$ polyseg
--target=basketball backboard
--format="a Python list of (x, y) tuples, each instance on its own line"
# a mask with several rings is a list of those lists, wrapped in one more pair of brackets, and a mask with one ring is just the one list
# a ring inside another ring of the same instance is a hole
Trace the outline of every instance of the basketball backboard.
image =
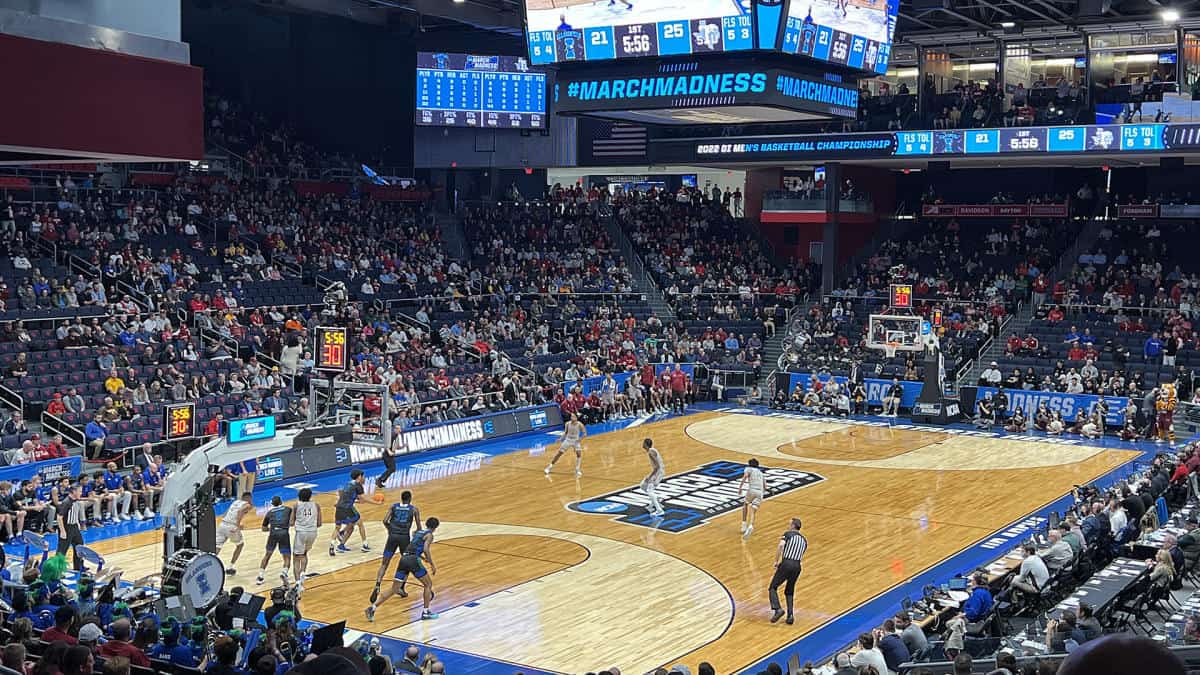
[(898, 351), (906, 351), (919, 352), (925, 350), (925, 342), (922, 334), (923, 318), (919, 316), (871, 314), (868, 323), (867, 347), (891, 353)]

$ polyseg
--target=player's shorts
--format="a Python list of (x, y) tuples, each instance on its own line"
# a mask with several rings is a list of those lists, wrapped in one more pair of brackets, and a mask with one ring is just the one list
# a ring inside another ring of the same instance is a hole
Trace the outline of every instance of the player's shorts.
[(745, 503), (753, 508), (758, 508), (761, 504), (763, 500), (763, 493), (759, 491), (748, 491), (745, 497)]
[(335, 507), (335, 524), (340, 525), (354, 524), (359, 521), (361, 516), (354, 507)]
[(407, 535), (389, 534), (382, 552), (383, 559), (391, 558), (397, 550), (402, 552), (407, 548), (411, 538)]
[(215, 544), (218, 549), (222, 547), (225, 542), (228, 541), (239, 545), (243, 543), (243, 535), (241, 529), (237, 526), (223, 521), (219, 523), (216, 532)]
[(661, 474), (654, 474), (656, 475), (649, 476), (643, 479), (640, 484), (641, 489), (645, 492), (651, 489), (657, 489), (662, 479)]
[(274, 552), (277, 547), (281, 554), (287, 555), (291, 555), (291, 542), (288, 531), (283, 529), (269, 531), (266, 543), (266, 551), (269, 553)]
[(564, 439), (560, 447), (560, 450), (565, 451), (569, 449), (573, 448), (577, 451), (582, 451), (581, 440), (579, 439)]
[(419, 556), (410, 554), (406, 554), (401, 556), (394, 578), (397, 580), (403, 580), (410, 574), (416, 578), (421, 579), (428, 573), (424, 567)]
[(294, 535), (293, 542), (293, 553), (296, 555), (306, 555), (313, 547), (317, 538), (317, 531), (301, 531), (297, 530)]

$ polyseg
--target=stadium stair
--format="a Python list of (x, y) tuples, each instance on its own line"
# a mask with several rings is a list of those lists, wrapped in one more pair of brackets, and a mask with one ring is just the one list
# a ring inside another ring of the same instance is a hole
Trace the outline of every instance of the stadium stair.
[(982, 373), (992, 361), (1000, 361), (1004, 354), (1005, 347), (1008, 337), (1014, 334), (1021, 336), (1025, 335), (1033, 319), (1034, 309), (1031, 302), (1025, 302), (1017, 313), (1008, 321), (1000, 332), (980, 354), (966, 375), (960, 379), (960, 384), (971, 384), (977, 382)]
[(471, 255), (463, 227), (461, 218), (457, 214), (433, 213), (434, 221), (440, 232), (442, 241), (446, 250), (449, 255), (460, 261), (467, 261)]
[(665, 298), (661, 290), (648, 273), (642, 259), (634, 249), (632, 243), (621, 228), (616, 218), (611, 212), (600, 213), (600, 219), (609, 235), (618, 247), (631, 272), (632, 280), (638, 292), (643, 294), (654, 314), (665, 323), (676, 319), (676, 314)]
[[(999, 362), (1003, 356), (1007, 339), (1012, 335), (1024, 336), (1028, 331), (1037, 310), (1032, 301), (1026, 301), (1004, 327), (988, 347), (982, 351), (970, 370), (960, 380), (960, 384), (969, 384), (977, 382), (983, 370), (993, 361)], [(1081, 253), (1092, 249), (1098, 240), (1103, 224), (1099, 219), (1091, 219), (1084, 227), (1075, 241), (1061, 257), (1055, 267), (1048, 274), (1051, 288), (1057, 279), (1064, 278), (1068, 276)]]

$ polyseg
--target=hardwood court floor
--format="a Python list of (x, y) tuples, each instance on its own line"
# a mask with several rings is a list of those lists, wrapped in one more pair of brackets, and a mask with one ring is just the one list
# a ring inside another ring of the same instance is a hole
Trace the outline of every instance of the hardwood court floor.
[[(304, 616), (325, 622), (348, 618), (352, 627), (569, 674), (616, 665), (626, 672), (646, 672), (666, 663), (711, 661), (718, 673), (734, 673), (877, 594), (930, 567), (1058, 497), (1134, 457), (1138, 453), (1024, 440), (986, 438), (821, 421), (705, 412), (585, 439), (584, 476), (576, 481), (569, 455), (549, 478), (542, 474), (550, 448), (536, 447), (484, 461), (479, 468), (411, 486), (423, 516), (437, 516), (442, 522), (434, 548), (437, 621), (419, 621), (419, 592), (388, 602), (371, 625), (362, 614), (377, 568), (385, 505), (361, 505), (375, 551), (329, 557), (323, 547), (313, 553), (309, 569), (323, 573), (305, 583)], [(616, 521), (609, 515), (573, 512), (566, 505), (636, 485), (648, 470), (641, 439), (653, 437), (672, 475), (718, 459), (742, 462), (756, 455), (767, 467), (786, 467), (820, 474), (824, 481), (768, 499), (760, 510), (756, 530), (748, 541), (741, 540), (737, 510), (675, 535)], [(778, 536), (793, 516), (803, 517), (810, 548), (798, 587), (796, 625), (770, 624), (766, 590)], [(158, 540), (143, 537), (97, 547), (131, 577), (158, 570)], [(236, 580), (251, 589), (264, 535), (249, 531)], [(330, 517), (334, 495), (326, 492), (316, 497)], [(399, 486), (385, 490), (389, 501), (398, 498)]]

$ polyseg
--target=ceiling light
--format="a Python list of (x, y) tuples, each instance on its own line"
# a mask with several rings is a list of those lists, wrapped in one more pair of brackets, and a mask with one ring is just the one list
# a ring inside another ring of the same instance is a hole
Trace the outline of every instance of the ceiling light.
[(1005, 21), (1000, 23), (1001, 28), (1012, 28), (1016, 26), (1015, 22), (1009, 21)]
[(1163, 10), (1160, 15), (1163, 21), (1167, 23), (1172, 23), (1176, 22), (1180, 19), (1181, 15), (1178, 9), (1167, 8)]

